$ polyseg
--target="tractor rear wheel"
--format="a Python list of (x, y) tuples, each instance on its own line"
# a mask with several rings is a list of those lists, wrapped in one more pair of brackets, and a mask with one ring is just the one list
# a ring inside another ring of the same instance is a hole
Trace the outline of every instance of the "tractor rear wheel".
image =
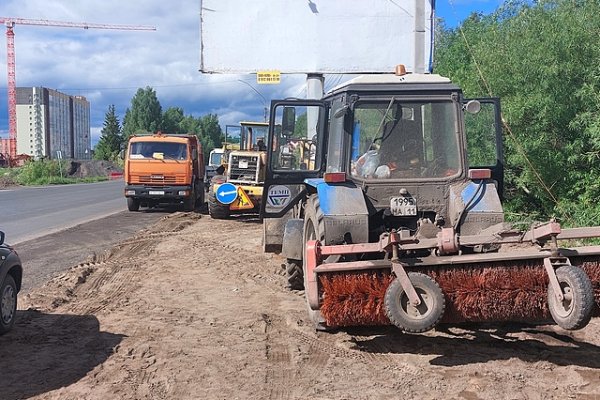
[(559, 301), (552, 286), (548, 286), (548, 307), (554, 321), (562, 328), (568, 330), (577, 330), (583, 328), (589, 323), (595, 306), (595, 302), (592, 284), (588, 276), (581, 268), (570, 265), (565, 265), (556, 269), (556, 275), (563, 293), (563, 300)]
[(208, 197), (208, 208), (210, 216), (215, 219), (227, 219), (230, 215), (230, 211), (228, 205), (221, 204), (216, 198), (216, 196), (212, 186), (209, 190)]
[(425, 332), (434, 328), (444, 315), (445, 307), (445, 300), (443, 292), (437, 283), (430, 277), (422, 273), (410, 272), (408, 276), (421, 302), (418, 306), (412, 306), (401, 284), (399, 279), (393, 280), (386, 291), (384, 301), (384, 307), (387, 316), (394, 325), (406, 332), (413, 333)]
[(286, 268), (286, 276), (288, 284), (288, 288), (292, 290), (304, 290), (304, 283), (302, 261), (299, 260), (287, 259), (285, 266)]

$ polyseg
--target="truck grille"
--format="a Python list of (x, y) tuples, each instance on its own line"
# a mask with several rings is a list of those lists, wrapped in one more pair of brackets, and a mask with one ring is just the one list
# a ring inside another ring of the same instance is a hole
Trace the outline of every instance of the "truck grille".
[(259, 166), (258, 156), (231, 155), (231, 162), (229, 166), (229, 181), (245, 182), (250, 183), (258, 183), (257, 173)]
[(142, 176), (132, 177), (132, 183), (149, 184), (179, 184), (177, 183), (185, 184), (185, 180), (184, 177), (178, 177), (174, 175), (166, 175), (162, 176), (158, 175), (140, 175)]

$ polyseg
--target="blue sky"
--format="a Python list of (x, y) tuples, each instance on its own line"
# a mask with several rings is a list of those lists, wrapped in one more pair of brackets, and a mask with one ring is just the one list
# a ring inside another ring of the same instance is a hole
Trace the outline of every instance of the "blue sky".
[[(107, 24), (148, 25), (157, 27), (157, 32), (142, 32), (46, 27), (15, 25), (16, 80), (18, 86), (45, 86), (68, 94), (85, 96), (91, 102), (91, 124), (93, 144), (97, 141), (109, 105), (114, 104), (121, 121), (137, 88), (149, 86), (154, 89), (164, 110), (170, 107), (182, 107), (186, 115), (200, 116), (210, 113), (217, 114), (222, 127), (244, 120), (262, 120), (264, 108), (272, 98), (305, 97), (305, 75), (282, 75), (281, 85), (256, 85), (255, 75), (204, 75), (198, 72), (200, 55), (199, 44), (199, 0), (181, 0), (170, 2), (162, 0), (133, 0), (124, 2), (113, 0), (1, 0), (0, 5), (0, 16), (8, 17)], [(436, 0), (436, 14), (445, 20), (447, 26), (456, 26), (472, 12), (491, 13), (503, 2), (498, 0)], [(3, 33), (0, 44), (0, 137), (8, 137), (6, 39)], [(340, 75), (325, 75), (325, 90), (340, 82)]]

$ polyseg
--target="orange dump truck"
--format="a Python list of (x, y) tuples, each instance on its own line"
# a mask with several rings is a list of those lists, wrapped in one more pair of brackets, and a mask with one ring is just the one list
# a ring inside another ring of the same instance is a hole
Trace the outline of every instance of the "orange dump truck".
[(193, 211), (196, 206), (204, 204), (204, 178), (205, 174), (203, 156), (201, 145), (197, 137), (193, 135), (174, 135), (158, 132), (155, 134), (130, 137), (124, 159), (124, 177), (126, 185), (124, 191), (129, 211), (138, 211), (140, 206), (153, 207), (166, 203), (182, 203), (185, 211)]

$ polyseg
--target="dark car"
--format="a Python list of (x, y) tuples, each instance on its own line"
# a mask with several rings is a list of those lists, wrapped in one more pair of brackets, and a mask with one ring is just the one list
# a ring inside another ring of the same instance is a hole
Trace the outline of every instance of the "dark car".
[(4, 232), (0, 231), (0, 335), (9, 331), (14, 325), (17, 307), (17, 295), (21, 288), (22, 278), (22, 267), (20, 259), (16, 251), (10, 246), (4, 243), (5, 236)]

